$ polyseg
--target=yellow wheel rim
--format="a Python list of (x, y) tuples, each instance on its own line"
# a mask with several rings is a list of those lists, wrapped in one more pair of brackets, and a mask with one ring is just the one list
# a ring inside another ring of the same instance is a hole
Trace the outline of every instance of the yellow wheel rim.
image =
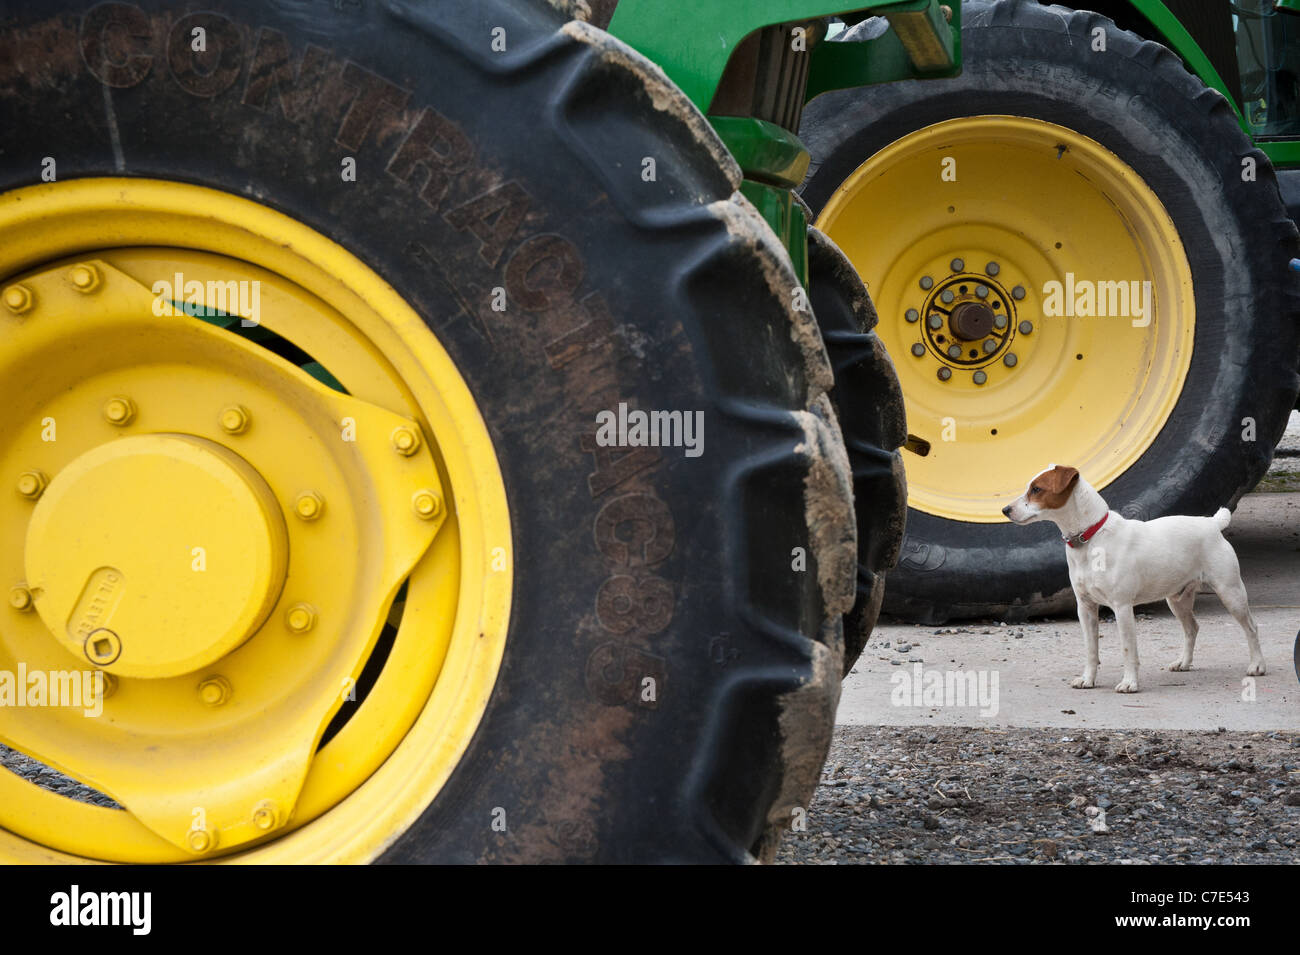
[(1191, 272), (1177, 229), (1157, 196), (1128, 165), (1093, 140), (1060, 125), (1014, 116), (979, 116), (942, 122), (908, 135), (871, 156), (836, 191), (816, 222), (846, 253), (867, 283), (880, 316), (878, 332), (895, 361), (905, 399), (909, 431), (931, 445), (927, 455), (906, 455), (910, 506), (934, 515), (970, 522), (1001, 522), (1000, 507), (1049, 461), (1074, 465), (1101, 489), (1125, 472), (1150, 447), (1178, 401), (1190, 362), (1195, 329)]
[[(27, 188), (0, 196), (0, 382), (10, 415), (0, 441), (0, 509), (0, 570), (11, 598), (0, 623), (0, 673), (46, 674), (50, 681), (88, 673), (82, 706), (21, 704), (6, 711), (0, 741), (114, 799), (118, 809), (70, 799), (0, 770), (0, 858), (9, 861), (368, 861), (389, 845), (423, 812), (462, 757), (484, 711), (502, 659), (510, 609), (512, 551), (504, 484), (486, 425), (454, 363), (408, 303), (349, 252), (312, 230), (257, 203), (200, 187), (148, 180), (91, 179)], [(381, 645), (388, 660), (367, 694), (362, 670)]]

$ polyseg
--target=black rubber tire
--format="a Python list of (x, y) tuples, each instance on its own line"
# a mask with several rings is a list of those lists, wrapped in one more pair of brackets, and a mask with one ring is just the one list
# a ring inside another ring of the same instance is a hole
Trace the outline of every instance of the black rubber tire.
[(854, 606), (844, 619), (844, 675), (848, 674), (861, 653), (877, 621), (885, 591), (885, 572), (896, 565), (903, 537), (906, 514), (906, 481), (900, 451), (907, 435), (902, 393), (891, 359), (873, 330), (878, 318), (865, 285), (843, 252), (820, 229), (808, 228), (808, 267), (810, 299), (836, 379), (830, 395), (842, 428), (852, 474), (858, 541), (857, 591)]
[[(38, 183), (42, 157), (57, 157), (59, 179), (121, 174), (183, 180), (259, 199), (340, 242), (382, 276), (417, 309), (459, 366), (481, 408), (505, 477), (515, 551), (515, 585), (509, 635), (497, 685), (466, 756), (417, 822), (388, 845), (380, 862), (746, 861), (771, 855), (795, 808), (807, 805), (829, 745), (842, 665), (841, 615), (851, 606), (855, 549), (847, 459), (826, 393), (832, 376), (811, 315), (794, 309), (795, 272), (775, 236), (737, 191), (740, 172), (704, 119), (658, 69), (620, 42), (544, 3), (519, 0), (314, 6), (310, 17), (295, 4), (213, 0), (183, 22), (169, 3), (101, 4), (88, 29), (84, 3), (54, 1), (6, 15), (0, 40), (0, 190)], [(704, 453), (692, 459), (672, 448), (614, 458), (588, 450), (597, 412), (618, 404), (705, 412)], [(422, 115), (438, 121), (418, 164), (392, 162)], [(297, 74), (310, 43), (339, 82), (307, 87)], [(250, 65), (282, 40), (290, 54), (273, 85)], [(520, 204), (502, 214), (465, 205), (493, 188)], [(185, 39), (195, 24), (207, 27), (209, 51), (197, 65)], [(511, 293), (506, 313), (485, 307), (496, 286)], [(357, 181), (340, 182), (341, 156), (356, 157)], [(657, 678), (657, 699), (642, 701), (641, 677)], [(657, 158), (656, 181), (642, 181), (642, 157)], [(492, 51), (493, 27), (504, 27), (508, 51)], [(112, 24), (107, 48), (82, 43)], [(806, 572), (791, 568), (795, 548), (807, 552)], [(505, 809), (506, 832), (493, 829), (496, 808)], [(624, 607), (607, 584), (635, 598)], [(110, 88), (87, 66), (109, 71)]]
[[(954, 117), (983, 114), (1023, 115), (1055, 122), (1092, 137), (1133, 167), (1164, 202), (1183, 238), (1194, 280), (1196, 327), (1192, 362), (1181, 397), (1162, 431), (1141, 459), (1103, 491), (1111, 506), (1132, 518), (1149, 519), (1168, 514), (1211, 515), (1219, 506), (1232, 506), (1264, 476), (1300, 387), (1300, 295), (1287, 262), (1297, 254), (1296, 228), (1284, 210), (1270, 163), (1239, 129), (1227, 100), (1192, 76), (1169, 49), (1121, 30), (1098, 14), (1029, 2), (963, 3), (963, 73), (954, 79), (905, 82), (826, 94), (808, 105), (799, 132), (814, 158), (801, 195), (816, 212), (855, 168), (883, 147), (917, 130)], [(1001, 617), (1009, 620), (1073, 609), (1063, 548), (1053, 525), (978, 524), (945, 519), (911, 509), (899, 567), (890, 573), (885, 612), (933, 624), (952, 618)], [(1107, 52), (1091, 52), (1091, 31), (1106, 30)], [(1255, 159), (1257, 181), (1242, 182), (1242, 159)], [(1254, 419), (1256, 441), (1243, 440), (1246, 417)], [(1141, 96), (1142, 110), (1127, 106)]]

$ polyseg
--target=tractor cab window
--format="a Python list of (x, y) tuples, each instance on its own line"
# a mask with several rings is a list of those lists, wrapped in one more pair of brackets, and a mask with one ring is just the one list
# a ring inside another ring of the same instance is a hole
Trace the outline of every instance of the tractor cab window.
[(1262, 137), (1294, 136), (1300, 134), (1300, 11), (1288, 9), (1295, 0), (1276, 3), (1272, 0), (1239, 0), (1230, 3), (1241, 82), (1242, 109), (1253, 134)]

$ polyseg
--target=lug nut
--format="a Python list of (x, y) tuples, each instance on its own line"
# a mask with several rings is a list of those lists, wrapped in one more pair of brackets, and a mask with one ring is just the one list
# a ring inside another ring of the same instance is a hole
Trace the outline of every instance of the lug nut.
[(48, 484), (48, 480), (45, 474), (37, 469), (21, 473), (17, 483), (17, 491), (23, 497), (34, 500), (40, 497)]
[(940, 295), (940, 300), (946, 304), (950, 304), (954, 300), (955, 296), (953, 292), (949, 289), (945, 289)]
[(108, 666), (114, 662), (120, 657), (122, 649), (121, 640), (115, 632), (104, 628), (92, 630), (86, 639), (83, 649), (84, 654), (91, 663), (100, 666)]
[(1012, 290), (1012, 297), (1017, 300), (1021, 300), (1025, 298), (1026, 292), (1023, 286), (1017, 284)]
[(984, 343), (983, 349), (987, 353), (992, 353), (998, 348), (998, 342), (993, 339), (987, 339)]
[(232, 435), (243, 434), (248, 428), (251, 422), (251, 417), (247, 409), (239, 405), (234, 405), (224, 409), (221, 413), (219, 420), (221, 428), (226, 432)]
[(987, 374), (982, 370), (976, 370), (973, 375), (973, 380), (975, 384), (980, 385), (984, 384), (987, 380)]
[(102, 690), (102, 699), (107, 699), (113, 696), (116, 692), (119, 686), (118, 678), (114, 675), (105, 671), (94, 671), (100, 675)]
[(30, 290), (25, 285), (15, 284), (5, 289), (3, 296), (5, 306), (12, 312), (16, 314), (23, 314), (31, 308), (33, 303), (33, 296)]
[(80, 292), (87, 293), (94, 291), (99, 285), (100, 278), (98, 270), (91, 264), (79, 264), (70, 271), (69, 276), (74, 287)]
[(204, 828), (195, 828), (190, 830), (187, 836), (187, 843), (190, 849), (197, 853), (206, 853), (216, 845), (216, 835)]
[(1033, 330), (1033, 326), (1032, 322), (1028, 320), (1024, 320), (1019, 325), (1019, 331), (1023, 334), (1029, 335)]
[(417, 453), (421, 446), (421, 441), (418, 432), (408, 426), (398, 426), (391, 435), (391, 441), (394, 448), (401, 455), (409, 457)]
[(1006, 327), (1008, 320), (1006, 316), (1002, 314), (994, 314), (994, 326), (998, 329), (1002, 329)]
[(949, 356), (953, 358), (959, 358), (961, 355), (962, 347), (954, 343), (947, 350)]
[(919, 318), (919, 312), (915, 309), (908, 309), (905, 313), (905, 320), (910, 323), (915, 323)]
[(1014, 367), (1017, 363), (1018, 359), (1015, 353), (1009, 353), (1003, 358), (1004, 364), (1008, 367)]
[(930, 328), (936, 330), (942, 327), (943, 323), (943, 319), (941, 315), (933, 314), (928, 317), (927, 322)]
[(305, 603), (298, 603), (289, 608), (285, 618), (288, 629), (293, 632), (301, 634), (308, 632), (313, 629), (317, 621), (317, 613), (313, 607)]
[(928, 275), (926, 275), (921, 278), (919, 283), (921, 288), (924, 290), (928, 290), (933, 287), (933, 279)]
[(914, 343), (911, 347), (911, 353), (917, 357), (922, 357), (925, 353), (925, 346), (920, 343)]
[(266, 831), (276, 828), (279, 824), (279, 813), (277, 805), (272, 800), (263, 800), (253, 809), (252, 820), (256, 828)]
[(412, 498), (412, 506), (417, 516), (424, 520), (433, 520), (441, 513), (442, 505), (440, 497), (434, 492), (427, 490), (416, 491)]
[(943, 366), (938, 369), (937, 376), (942, 381), (947, 381), (951, 378), (952, 372), (947, 366)]
[(322, 514), (325, 507), (325, 503), (322, 497), (314, 491), (301, 493), (296, 499), (294, 509), (296, 516), (303, 521), (310, 522), (317, 520)]
[(976, 296), (981, 299), (986, 298), (989, 294), (989, 289), (983, 285), (977, 285), (976, 290)]
[(18, 612), (26, 613), (34, 610), (34, 597), (30, 590), (23, 586), (15, 586), (10, 589), (9, 594), (9, 602), (11, 607)]
[(228, 680), (221, 676), (216, 676), (203, 680), (198, 687), (200, 697), (203, 703), (211, 707), (220, 706), (227, 702), (231, 694), (231, 686)]
[(995, 261), (990, 261), (985, 268), (985, 273), (991, 277), (996, 276), (1000, 271), (1000, 265)]
[(963, 272), (964, 268), (964, 260), (958, 257), (951, 260), (950, 265), (951, 271), (955, 273)]
[(103, 410), (104, 417), (110, 424), (120, 427), (127, 425), (134, 419), (136, 412), (135, 403), (127, 396), (115, 396), (106, 401)]

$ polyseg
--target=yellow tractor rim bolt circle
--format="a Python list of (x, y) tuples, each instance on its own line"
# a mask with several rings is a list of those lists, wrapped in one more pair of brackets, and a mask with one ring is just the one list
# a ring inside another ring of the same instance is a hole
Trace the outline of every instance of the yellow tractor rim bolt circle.
[(98, 271), (93, 265), (83, 264), (74, 267), (69, 274), (73, 285), (79, 292), (88, 293), (95, 290), (99, 283), (99, 276)]
[(187, 838), (187, 843), (192, 850), (197, 853), (205, 853), (214, 847), (216, 840), (213, 834), (206, 829), (198, 828), (189, 831)]
[(317, 615), (314, 609), (309, 605), (301, 603), (293, 606), (286, 612), (286, 623), (289, 630), (295, 633), (306, 633), (313, 629), (317, 620)]
[(134, 403), (128, 396), (115, 396), (106, 401), (103, 410), (104, 417), (112, 425), (121, 427), (127, 425), (134, 419), (136, 411)]
[(7, 287), (3, 296), (6, 307), (15, 314), (23, 314), (31, 308), (33, 300), (32, 292), (24, 285), (18, 284)]
[(42, 495), (47, 485), (47, 478), (42, 472), (34, 470), (21, 473), (17, 483), (17, 490), (20, 495), (29, 499), (37, 499)]
[(277, 827), (279, 823), (279, 813), (277, 805), (272, 800), (263, 800), (254, 809), (252, 818), (255, 826), (260, 830), (268, 831)]
[(229, 698), (231, 691), (231, 687), (228, 681), (223, 677), (218, 676), (204, 680), (199, 686), (199, 692), (202, 702), (208, 706), (215, 707), (223, 705)]
[(421, 443), (418, 433), (408, 427), (398, 427), (392, 434), (391, 439), (394, 449), (400, 454), (407, 457), (414, 455), (420, 449)]
[(25, 613), (34, 610), (34, 597), (30, 590), (22, 586), (14, 586), (9, 593), (9, 602), (11, 607), (16, 610)]
[(226, 432), (233, 435), (243, 434), (248, 428), (251, 422), (251, 417), (246, 408), (235, 404), (223, 410), (220, 416), (220, 426)]
[(422, 490), (413, 494), (412, 505), (417, 516), (424, 520), (433, 520), (441, 513), (442, 505), (440, 497), (431, 490)]
[(306, 492), (298, 496), (295, 502), (294, 510), (297, 517), (302, 520), (309, 522), (317, 520), (323, 512), (325, 505), (324, 499), (317, 492)]

